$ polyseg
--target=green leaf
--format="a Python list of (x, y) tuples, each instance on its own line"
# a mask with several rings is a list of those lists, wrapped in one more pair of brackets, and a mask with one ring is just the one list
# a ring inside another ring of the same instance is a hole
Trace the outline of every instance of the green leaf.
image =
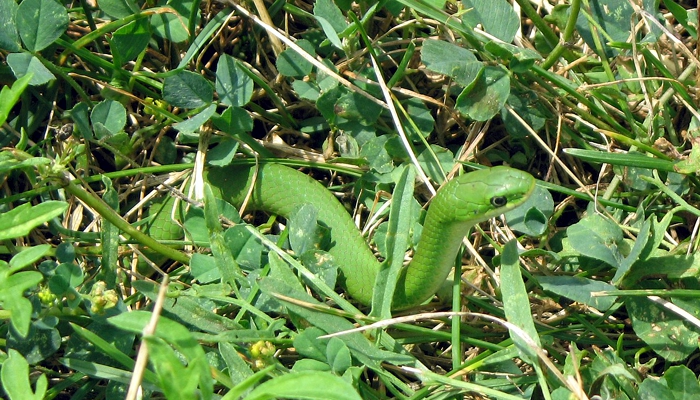
[(65, 7), (53, 0), (26, 0), (21, 2), (18, 8), (16, 19), (20, 37), (27, 49), (33, 52), (37, 52), (42, 50), (49, 46), (65, 32), (69, 23), (69, 18)]
[(471, 87), (480, 75), (484, 67), (483, 63), (478, 60), (471, 51), (444, 41), (432, 40), (433, 39), (424, 41), (421, 58), (427, 69), (450, 77), (460, 84), (466, 87)]
[(253, 375), (250, 365), (245, 361), (232, 343), (226, 342), (221, 342), (218, 346), (219, 351), (227, 366), (229, 375), (233, 384), (236, 385), (242, 382)]
[(684, 360), (697, 350), (699, 334), (686, 326), (683, 318), (669, 311), (660, 305), (644, 297), (628, 297), (625, 301), (626, 308), (632, 321), (632, 326), (635, 333), (658, 354), (669, 362), (679, 362)]
[(183, 393), (195, 393), (200, 376), (201, 371), (194, 362), (186, 367), (183, 362), (168, 344), (163, 340), (156, 337), (145, 337), (149, 352), (149, 357), (151, 360), (166, 398), (181, 398)]
[(549, 223), (549, 218), (554, 214), (554, 201), (550, 192), (542, 187), (536, 186), (534, 191), (530, 197), (519, 207), (506, 213), (506, 219), (510, 228), (530, 236), (536, 237), (542, 235), (547, 231)]
[[(534, 366), (539, 365), (536, 350), (533, 346), (541, 347), (540, 339), (534, 324), (530, 310), (530, 303), (520, 270), (520, 265), (516, 240), (511, 240), (505, 245), (502, 256), (501, 275), (501, 286), (504, 312), (507, 320), (522, 330), (523, 333), (509, 329), (511, 338), (518, 349), (523, 360)], [(529, 337), (523, 337), (522, 333), (526, 334)]]
[(47, 358), (56, 353), (61, 345), (61, 337), (57, 329), (52, 327), (47, 327), (47, 320), (39, 320), (30, 325), (29, 331), (27, 335), (22, 335), (14, 330), (10, 330), (6, 336), (7, 342), (7, 347), (15, 349), (21, 353), (30, 364), (35, 364), (47, 359)]
[(99, 4), (99, 8), (108, 15), (116, 19), (124, 18), (130, 16), (139, 12), (139, 8), (134, 1), (128, 0), (100, 0)]
[(41, 63), (41, 61), (29, 53), (12, 53), (7, 56), (7, 62), (16, 77), (21, 78), (31, 73), (30, 85), (35, 86), (44, 84), (57, 78)]
[(150, 25), (147, 19), (143, 18), (134, 21), (120, 28), (113, 33), (112, 38), (110, 42), (112, 53), (116, 59), (122, 64), (135, 59), (139, 54), (145, 50), (151, 37), (150, 30)]
[[(177, 11), (177, 13), (169, 13), (153, 15), (151, 18), (152, 25), (157, 35), (172, 42), (179, 43), (183, 42), (189, 38), (190, 34), (187, 27), (196, 26), (200, 18), (199, 5), (199, 1), (189, 0), (169, 0), (163, 3)], [(190, 16), (194, 10), (196, 12), (194, 24), (190, 24)]]
[(325, 400), (329, 399), (340, 400), (362, 400), (354, 387), (347, 381), (333, 374), (317, 371), (301, 371), (303, 372), (290, 373), (279, 376), (262, 384), (249, 393), (245, 400), (271, 400), (279, 398), (296, 398)]
[(597, 214), (593, 214), (586, 217), (577, 223), (567, 228), (567, 235), (572, 248), (584, 256), (605, 262), (614, 267), (618, 267), (623, 258), (620, 252), (619, 246), (623, 238), (622, 230), (613, 222)]
[(411, 206), (415, 201), (413, 196), (416, 171), (410, 164), (397, 172), (401, 173), (398, 179), (392, 196), (393, 202), (390, 212), (386, 239), (387, 259), (381, 266), (373, 288), (372, 307), (371, 316), (390, 319), (392, 302), (396, 291), (396, 283), (399, 282), (405, 252), (408, 246), (408, 234), (411, 226), (415, 220), (415, 209)]
[(223, 138), (217, 145), (209, 150), (207, 154), (207, 163), (210, 165), (223, 167), (229, 165), (233, 160), (239, 147), (239, 142), (235, 140), (227, 138)]
[(474, 27), (480, 23), (486, 32), (495, 37), (507, 43), (511, 43), (520, 27), (520, 21), (512, 6), (505, 0), (492, 0), (488, 1), (472, 0), (462, 0), (463, 7), (466, 11), (463, 15), (462, 20), (470, 25)]
[[(0, 290), (0, 299), (2, 299), (2, 307), (11, 313), (10, 318), (12, 325), (20, 336), (27, 337), (29, 333), (31, 322), (31, 317), (33, 310), (31, 302), (25, 298), (17, 285), (13, 285), (12, 290)], [(37, 272), (32, 271), (30, 272), (24, 272), (19, 274), (15, 274), (16, 277), (26, 277), (30, 274), (32, 274), (28, 277), (35, 278), (33, 282), (22, 282), (24, 287), (30, 283), (34, 283), (30, 287), (36, 286), (42, 279), (41, 274)]]
[(165, 79), (163, 85), (163, 96), (166, 101), (172, 105), (185, 108), (197, 108), (211, 103), (213, 99), (213, 87), (204, 77), (199, 74), (189, 71), (181, 70)]
[(212, 104), (206, 108), (199, 113), (181, 122), (174, 124), (173, 127), (180, 132), (189, 135), (193, 134), (201, 128), (214, 114), (216, 110), (216, 105)]
[[(290, 77), (301, 78), (310, 74), (313, 69), (313, 65), (305, 59), (295, 50), (291, 48), (288, 48), (282, 52), (277, 60), (277, 68), (280, 74)], [(312, 57), (316, 57), (315, 49), (312, 43), (307, 40), (303, 39), (295, 42)]]
[(313, 249), (318, 248), (318, 244), (320, 235), (320, 230), (318, 224), (318, 212), (316, 208), (313, 204), (305, 204), (292, 212), (288, 219), (289, 242), (292, 250), (297, 254), (301, 254)]
[(335, 103), (335, 111), (337, 115), (343, 118), (351, 120), (358, 120), (368, 124), (374, 123), (378, 118), (381, 113), (382, 109), (362, 96), (354, 92), (349, 92), (342, 95)]
[(479, 77), (472, 89), (466, 88), (458, 97), (455, 107), (463, 114), (476, 121), (487, 121), (497, 114), (505, 104), (510, 94), (510, 77), (504, 69), (497, 67), (487, 66)]
[[(153, 336), (164, 340), (171, 345), (185, 357), (190, 367), (196, 367), (199, 379), (199, 386), (203, 398), (207, 399), (211, 398), (213, 384), (203, 348), (192, 336), (192, 335), (184, 326), (165, 317), (161, 316), (158, 321), (158, 326)], [(108, 319), (109, 322), (120, 329), (126, 330), (135, 333), (141, 333), (151, 318), (151, 313), (143, 311), (133, 311), (128, 313), (123, 313)]]
[(340, 38), (330, 23), (323, 17), (317, 16), (316, 18), (318, 22), (321, 26), (328, 40), (337, 48), (342, 50), (343, 46), (342, 42)]
[(77, 265), (72, 263), (63, 263), (58, 266), (55, 271), (55, 274), (49, 278), (48, 283), (49, 289), (55, 294), (60, 296), (66, 294), (71, 288), (75, 288), (83, 283), (83, 277), (81, 268)]
[(26, 88), (31, 80), (33, 74), (28, 74), (14, 82), (11, 88), (5, 85), (0, 92), (0, 125), (4, 124), (10, 112), (19, 99), (19, 98)]
[(667, 369), (662, 378), (666, 383), (667, 387), (673, 392), (673, 399), (679, 400), (684, 399), (691, 400), (695, 398), (700, 391), (700, 386), (697, 378), (693, 372), (689, 368), (684, 365), (676, 365)]
[(234, 58), (228, 55), (223, 55), (219, 60), (216, 75), (216, 90), (222, 103), (228, 105), (238, 107), (243, 107), (251, 100), (254, 88), (253, 81), (243, 70), (244, 67)]
[(234, 136), (252, 131), (253, 127), (253, 120), (249, 113), (245, 109), (238, 107), (229, 107), (219, 116), (212, 117), (212, 121), (216, 128), (221, 130), (230, 136)]
[(671, 390), (664, 384), (663, 380), (658, 380), (658, 377), (647, 377), (640, 385), (637, 394), (639, 400), (647, 400), (670, 399), (675, 399), (673, 394)]
[(16, 2), (12, 0), (0, 0), (0, 48), (10, 52), (17, 52), (21, 51), (20, 39), (16, 22), (16, 15), (18, 8), (18, 6)]
[(51, 249), (51, 245), (47, 244), (33, 246), (22, 251), (17, 254), (10, 260), (9, 264), (11, 272), (17, 271), (30, 265), (46, 255)]
[(47, 201), (34, 206), (26, 203), (0, 215), (0, 240), (11, 239), (28, 235), (36, 227), (62, 214), (68, 207), (67, 203), (59, 201)]
[(581, 277), (571, 276), (540, 276), (536, 278), (543, 288), (556, 294), (587, 305), (595, 308), (600, 311), (605, 311), (613, 305), (618, 297), (610, 296), (591, 297), (592, 292), (616, 290), (616, 287), (608, 283)]
[(126, 110), (122, 104), (114, 100), (104, 100), (96, 105), (90, 115), (90, 118), (94, 129), (99, 139), (106, 136), (111, 136), (121, 132), (126, 124)]
[(70, 117), (74, 122), (74, 134), (79, 137), (89, 140), (93, 139), (93, 132), (89, 122), (89, 108), (87, 104), (83, 103), (78, 103), (71, 109), (69, 113)]
[(5, 392), (11, 400), (31, 400), (33, 399), (40, 400), (44, 398), (48, 386), (48, 382), (46, 377), (43, 373), (36, 377), (35, 390), (32, 390), (31, 384), (29, 378), (29, 365), (22, 355), (14, 349), (9, 349), (8, 353), (8, 357), (2, 364), (1, 376), (2, 380), (2, 386)]
[(352, 360), (350, 351), (343, 341), (336, 337), (330, 339), (326, 349), (326, 356), (333, 372), (338, 375), (342, 375), (346, 370), (352, 366)]
[[(595, 2), (591, 2), (591, 7), (587, 10), (582, 7), (576, 22), (576, 30), (590, 47), (594, 49), (599, 48), (593, 36), (597, 34), (603, 48), (601, 49), (607, 57), (612, 57), (618, 54), (620, 50), (614, 49), (606, 44), (609, 42), (626, 42), (631, 32), (630, 20), (634, 16), (635, 12), (631, 4), (626, 0), (598, 0)], [(591, 11), (591, 17), (598, 25), (597, 27), (591, 23), (585, 14), (585, 11)]]
[[(322, 18), (325, 20), (334, 33), (339, 33), (344, 31), (348, 26), (348, 22), (342, 12), (334, 2), (330, 0), (319, 0), (314, 2), (313, 12), (314, 16)], [(327, 35), (328, 33), (325, 26), (324, 31)]]

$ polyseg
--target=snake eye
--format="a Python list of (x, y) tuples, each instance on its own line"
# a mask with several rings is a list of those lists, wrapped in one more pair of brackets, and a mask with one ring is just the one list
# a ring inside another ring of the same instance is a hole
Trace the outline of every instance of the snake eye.
[(506, 205), (508, 201), (506, 197), (504, 196), (495, 196), (490, 199), (490, 204), (495, 207), (497, 208), (502, 207)]

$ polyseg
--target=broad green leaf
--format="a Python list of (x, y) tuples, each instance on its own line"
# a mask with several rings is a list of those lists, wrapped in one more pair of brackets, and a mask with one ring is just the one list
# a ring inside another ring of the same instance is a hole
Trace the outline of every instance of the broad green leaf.
[(96, 105), (90, 115), (90, 118), (94, 129), (99, 139), (106, 136), (111, 136), (121, 132), (126, 124), (126, 110), (122, 104), (114, 100), (104, 100)]
[[(628, 0), (598, 0), (594, 2), (590, 2), (591, 8), (581, 7), (581, 11), (578, 16), (576, 23), (576, 30), (590, 47), (597, 50), (598, 48), (593, 36), (598, 35), (599, 42), (603, 48), (601, 49), (607, 57), (612, 57), (620, 51), (612, 48), (606, 44), (612, 41), (617, 42), (626, 42), (630, 35), (631, 29), (630, 21), (635, 13), (634, 9)], [(590, 17), (599, 25), (596, 28), (588, 19), (586, 13), (590, 11), (591, 13)]]
[(332, 374), (318, 371), (304, 371), (302, 372), (290, 373), (278, 376), (270, 380), (265, 382), (256, 388), (246, 396), (246, 400), (270, 400), (280, 398), (296, 398), (325, 400), (329, 399), (340, 400), (361, 400), (360, 396), (352, 385), (347, 381), (342, 378)]
[(219, 280), (221, 277), (220, 271), (216, 267), (215, 257), (198, 253), (192, 255), (190, 263), (190, 274), (201, 284), (211, 283)]
[(63, 263), (58, 266), (55, 271), (55, 274), (49, 278), (48, 283), (49, 288), (55, 295), (63, 295), (67, 293), (70, 288), (74, 288), (83, 283), (83, 277), (81, 268), (77, 265), (72, 263)]
[(93, 132), (89, 122), (89, 108), (87, 104), (83, 103), (78, 103), (71, 109), (69, 114), (71, 118), (74, 122), (74, 134), (85, 139), (89, 140), (93, 139)]
[(335, 104), (335, 113), (341, 117), (350, 120), (358, 120), (368, 124), (374, 123), (378, 118), (381, 113), (382, 109), (362, 96), (354, 92), (349, 92), (340, 97)]
[(28, 266), (35, 262), (46, 255), (51, 249), (51, 245), (47, 244), (33, 246), (16, 254), (10, 261), (9, 264), (11, 271), (16, 271)]
[(0, 0), (0, 48), (12, 52), (19, 52), (21, 49), (20, 39), (16, 22), (16, 15), (18, 8), (18, 6), (16, 2), (12, 0)]
[(340, 38), (330, 23), (323, 17), (317, 16), (317, 21), (322, 28), (328, 40), (337, 48), (343, 50), (343, 44)]
[(320, 232), (318, 224), (318, 211), (313, 204), (306, 204), (293, 211), (288, 220), (289, 241), (292, 250), (297, 254), (302, 254), (318, 247)]
[(22, 335), (13, 330), (9, 331), (6, 337), (7, 341), (7, 347), (15, 349), (21, 353), (30, 364), (35, 364), (47, 359), (58, 351), (61, 345), (61, 336), (56, 328), (52, 327), (47, 327), (46, 322), (41, 320), (31, 323), (28, 335)]
[(370, 161), (370, 168), (379, 173), (390, 173), (394, 168), (393, 161), (386, 148), (387, 143), (390, 138), (386, 134), (372, 139), (360, 148), (360, 156)]
[(678, 365), (674, 366), (671, 366), (664, 374), (662, 379), (666, 381), (666, 385), (673, 393), (673, 398), (677, 400), (685, 399), (690, 400), (694, 399), (700, 391), (700, 386), (694, 372), (684, 365)]
[[(168, 0), (165, 4), (178, 12), (176, 14), (170, 13), (153, 15), (151, 18), (152, 25), (156, 34), (163, 38), (176, 43), (181, 43), (188, 39), (190, 34), (188, 30), (190, 26), (196, 26), (200, 18), (199, 2), (192, 0)], [(193, 8), (196, 12), (194, 24), (189, 23)]]
[(660, 380), (656, 377), (648, 377), (640, 384), (637, 393), (639, 400), (647, 400), (670, 399), (675, 399), (672, 391), (665, 385), (663, 380)]
[[(185, 327), (178, 323), (161, 316), (154, 336), (164, 340), (171, 345), (184, 356), (191, 367), (195, 367), (199, 376), (199, 386), (204, 399), (211, 398), (212, 388), (213, 384), (206, 359), (204, 351), (200, 344), (193, 338), (191, 333)], [(151, 318), (151, 313), (143, 311), (134, 311), (127, 313), (122, 313), (107, 320), (116, 327), (135, 333), (141, 333)]]
[(536, 278), (543, 288), (556, 294), (587, 305), (595, 308), (600, 311), (604, 311), (610, 308), (618, 297), (613, 296), (595, 297), (591, 296), (592, 292), (616, 290), (616, 287), (608, 283), (581, 277), (571, 276), (540, 276)]
[(546, 121), (547, 111), (543, 109), (539, 95), (535, 91), (519, 88), (511, 88), (511, 92), (507, 101), (507, 103), (510, 107), (528, 126), (524, 126), (507, 108), (501, 108), (501, 118), (503, 119), (505, 127), (509, 134), (514, 138), (526, 138), (530, 133), (529, 127), (537, 132), (544, 127)]
[(686, 326), (685, 319), (644, 297), (627, 297), (625, 303), (628, 313), (631, 318), (634, 331), (639, 337), (657, 353), (669, 362), (681, 362), (697, 350), (699, 334)]
[(150, 30), (150, 25), (147, 19), (143, 18), (134, 21), (120, 28), (113, 33), (110, 43), (112, 52), (116, 60), (118, 59), (122, 64), (135, 59), (141, 52), (145, 50), (151, 37)]
[(472, 0), (462, 0), (463, 6), (466, 11), (463, 15), (462, 20), (473, 27), (480, 23), (486, 32), (495, 37), (507, 43), (511, 43), (520, 27), (520, 21), (511, 4), (505, 0), (492, 0), (488, 1)]
[(520, 265), (516, 240), (511, 240), (506, 244), (502, 254), (501, 277), (501, 286), (504, 312), (507, 320), (519, 328), (522, 332), (509, 329), (511, 338), (518, 349), (523, 360), (534, 366), (539, 365), (536, 350), (533, 346), (541, 347), (540, 339), (534, 324), (530, 308), (530, 303), (520, 270)]
[(242, 356), (234, 345), (228, 342), (221, 342), (218, 346), (219, 352), (227, 365), (229, 376), (234, 385), (237, 385), (253, 375), (253, 372), (248, 362), (244, 360)]
[(29, 53), (12, 53), (7, 56), (7, 62), (16, 77), (21, 78), (32, 73), (29, 85), (36, 86), (44, 84), (57, 78), (41, 63), (41, 61)]
[(166, 397), (172, 399), (181, 398), (184, 393), (190, 393), (194, 394), (197, 390), (197, 384), (200, 379), (201, 369), (197, 368), (197, 363), (192, 363), (186, 367), (183, 362), (168, 344), (162, 339), (153, 336), (145, 338), (151, 360), (158, 378), (161, 387)]
[(425, 64), (427, 69), (450, 77), (460, 84), (468, 88), (472, 86), (481, 73), (484, 67), (483, 63), (478, 60), (471, 51), (444, 41), (433, 40), (431, 39), (424, 42), (421, 54), (421, 60)]
[(69, 19), (68, 14), (64, 6), (53, 0), (26, 0), (21, 2), (18, 8), (16, 19), (20, 37), (27, 49), (33, 52), (37, 52), (42, 50), (49, 46), (65, 32), (69, 23)]
[[(313, 69), (313, 65), (301, 56), (298, 52), (291, 48), (288, 48), (282, 52), (277, 60), (277, 68), (280, 74), (290, 77), (301, 78), (311, 73)], [(316, 57), (316, 53), (313, 44), (306, 40), (303, 39), (295, 42), (312, 57)]]
[(207, 162), (209, 165), (222, 167), (230, 164), (233, 160), (239, 147), (239, 142), (235, 140), (227, 138), (223, 138), (217, 145), (209, 150), (207, 154)]
[(32, 379), (36, 379), (35, 386), (35, 390), (32, 389), (29, 377), (29, 365), (22, 355), (14, 349), (9, 349), (8, 354), (9, 357), (3, 362), (1, 372), (2, 386), (10, 400), (40, 400), (44, 398), (48, 386), (48, 382), (46, 376), (42, 374)]
[[(335, 33), (343, 32), (348, 26), (348, 22), (342, 12), (334, 2), (330, 0), (319, 0), (314, 2), (313, 12), (314, 16), (319, 17), (325, 20)], [(324, 31), (327, 35), (328, 32), (324, 26)]]
[[(28, 336), (31, 324), (31, 316), (33, 311), (31, 302), (23, 296), (22, 298), (22, 293), (17, 290), (12, 290), (7, 296), (3, 296), (2, 307), (10, 312), (10, 319), (14, 328), (17, 332), (17, 334), (24, 338)], [(30, 272), (24, 272), (26, 273), (17, 274), (15, 275), (24, 276)], [(41, 274), (32, 271), (36, 276)], [(0, 292), (0, 295), (5, 294)]]
[(326, 351), (326, 355), (328, 362), (333, 372), (338, 375), (342, 375), (346, 370), (352, 366), (352, 360), (350, 351), (343, 341), (336, 337), (329, 341)]
[(476, 121), (486, 121), (492, 118), (499, 112), (509, 97), (510, 91), (510, 78), (508, 74), (504, 69), (497, 67), (487, 66), (477, 80), (472, 88), (467, 88), (457, 97), (456, 107), (461, 113)]
[(426, 149), (418, 155), (417, 159), (426, 174), (435, 182), (444, 182), (446, 177), (446, 173), (452, 170), (455, 163), (454, 154), (448, 149), (437, 145), (431, 144), (430, 149)]
[(416, 172), (413, 166), (409, 165), (397, 171), (400, 173), (393, 193), (386, 238), (387, 258), (381, 266), (373, 288), (371, 316), (382, 318), (390, 318), (392, 302), (396, 291), (403, 288), (396, 288), (396, 283), (400, 281), (400, 277), (405, 252), (408, 246), (410, 228), (415, 220), (415, 211), (413, 205), (415, 201), (413, 196)]
[(572, 248), (584, 256), (605, 262), (614, 267), (618, 267), (622, 260), (619, 248), (623, 238), (622, 230), (613, 222), (597, 214), (591, 214), (575, 224), (567, 228), (567, 235)]
[(530, 236), (536, 237), (542, 235), (547, 231), (549, 223), (549, 218), (554, 214), (554, 201), (550, 192), (542, 187), (536, 186), (532, 195), (519, 207), (505, 214), (506, 219), (510, 228)]
[(192, 134), (199, 130), (215, 113), (216, 107), (214, 104), (212, 104), (206, 108), (199, 113), (181, 122), (174, 124), (173, 127), (179, 131), (185, 134)]
[(4, 124), (10, 112), (19, 99), (20, 96), (25, 90), (32, 78), (33, 74), (30, 73), (19, 79), (12, 84), (12, 87), (4, 86), (0, 92), (0, 125)]
[(252, 79), (243, 70), (244, 67), (234, 58), (224, 54), (219, 60), (216, 73), (216, 90), (223, 104), (238, 107), (243, 107), (251, 100), (254, 87)]
[(124, 18), (130, 16), (139, 12), (139, 8), (135, 2), (131, 0), (99, 0), (99, 8), (104, 12), (110, 16), (116, 19)]
[[(425, 104), (425, 103), (415, 98), (410, 98), (402, 101), (402, 105), (405, 109), (407, 116), (406, 118), (410, 118), (410, 123), (406, 124), (412, 129), (407, 129), (407, 135), (410, 140), (418, 143), (422, 142), (421, 138), (427, 138), (435, 128), (435, 120), (430, 109)], [(417, 128), (419, 132), (415, 132)]]
[(217, 128), (227, 134), (233, 136), (252, 131), (253, 127), (253, 120), (249, 113), (245, 109), (238, 107), (229, 107), (219, 116), (212, 117), (212, 121)]
[(34, 206), (26, 203), (0, 215), (0, 240), (10, 239), (25, 236), (30, 233), (32, 229), (62, 214), (68, 207), (67, 203), (59, 201), (47, 201)]
[(197, 108), (211, 103), (213, 99), (213, 87), (204, 77), (199, 74), (185, 70), (181, 70), (165, 79), (163, 85), (163, 99), (174, 106), (186, 108)]

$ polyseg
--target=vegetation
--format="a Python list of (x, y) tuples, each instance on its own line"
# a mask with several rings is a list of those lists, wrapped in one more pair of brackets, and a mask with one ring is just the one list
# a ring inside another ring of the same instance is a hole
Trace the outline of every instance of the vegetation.
[[(330, 399), (566, 398), (681, 399), (699, 394), (700, 284), (697, 259), (699, 142), (697, 12), (686, 0), (515, 0), (279, 1), (111, 0), (64, 2), (49, 0), (0, 0), (0, 251), (0, 377), (6, 398)], [(318, 229), (310, 211), (288, 219), (248, 213), (244, 223), (232, 207), (189, 190), (189, 176), (200, 177), (207, 165), (281, 163), (300, 168), (339, 195), (382, 258), (401, 259), (412, 252), (431, 191), (459, 170), (504, 164), (532, 173), (539, 181), (529, 202), (505, 218), (475, 228), (454, 276), (462, 276), (427, 305), (393, 313), (386, 307), (362, 308), (342, 293), (332, 261), (322, 267), (308, 261), (326, 253), (310, 244), (302, 255), (294, 243), (315, 243)], [(153, 227), (164, 204), (182, 204), (164, 219), (174, 230), (168, 238)], [(417, 174), (415, 194), (405, 180), (409, 170)]]

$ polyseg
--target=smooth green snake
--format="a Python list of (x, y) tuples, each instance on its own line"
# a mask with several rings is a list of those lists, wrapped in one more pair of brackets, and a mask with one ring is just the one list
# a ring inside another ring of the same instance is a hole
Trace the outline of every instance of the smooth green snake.
[[(467, 173), (456, 178), (443, 185), (431, 202), (417, 249), (410, 264), (401, 271), (391, 307), (398, 309), (417, 305), (434, 295), (444, 282), (453, 266), (463, 238), (472, 226), (518, 207), (529, 197), (534, 189), (535, 181), (531, 175), (515, 169), (501, 166)], [(366, 305), (372, 301), (373, 289), (380, 265), (364, 238), (341, 203), (323, 185), (299, 171), (277, 164), (265, 163), (257, 167), (237, 165), (220, 168), (209, 168), (204, 177), (221, 198), (239, 207), (250, 191), (248, 207), (287, 217), (302, 204), (313, 203), (318, 211), (318, 221), (330, 229), (331, 245), (328, 251), (334, 258), (341, 272), (340, 283), (354, 299)], [(162, 210), (151, 225), (149, 234), (156, 239), (172, 239), (168, 224), (173, 225), (169, 210)], [(254, 189), (249, 189), (254, 181)]]

